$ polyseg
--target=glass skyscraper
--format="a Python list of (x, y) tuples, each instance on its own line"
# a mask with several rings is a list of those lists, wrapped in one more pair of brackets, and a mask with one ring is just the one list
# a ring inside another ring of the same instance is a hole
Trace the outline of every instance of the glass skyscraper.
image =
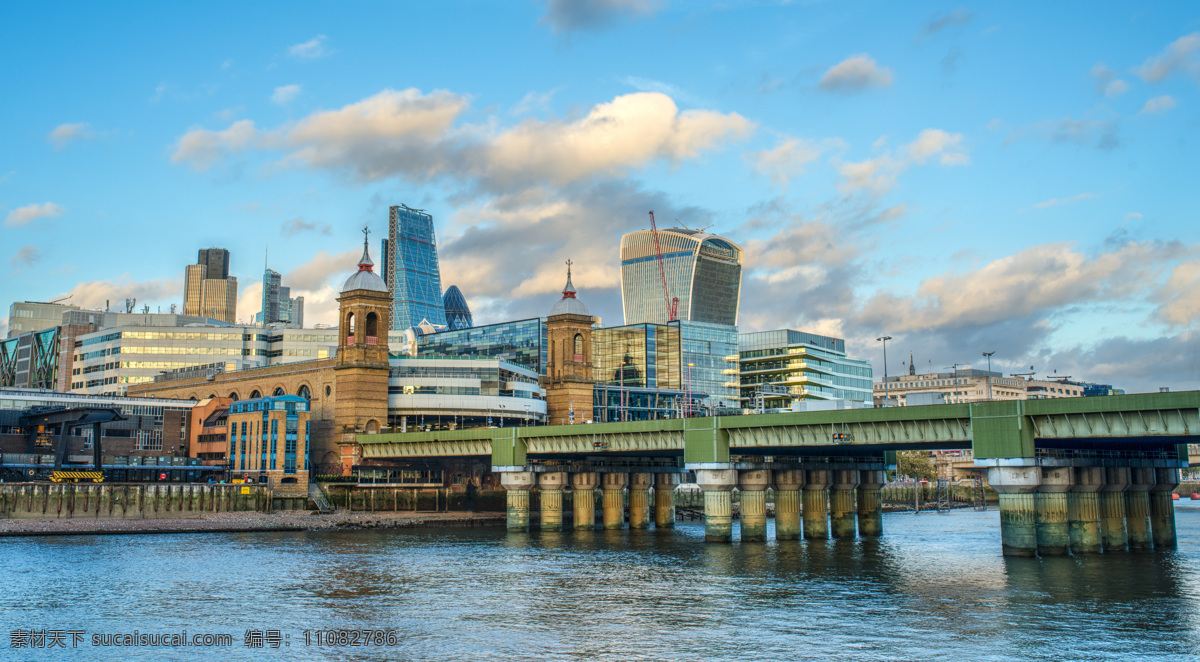
[(262, 310), (255, 317), (255, 322), (264, 326), (279, 324), (292, 328), (303, 328), (303, 297), (290, 298), (290, 288), (281, 285), (281, 274), (269, 268), (264, 270), (262, 297)]
[(472, 316), (465, 298), (457, 286), (452, 285), (446, 290), (443, 300), (444, 309), (449, 329), (454, 330), (473, 327)]
[(755, 406), (756, 393), (763, 384), (784, 388), (786, 393), (763, 394), (764, 404), (767, 408), (789, 407), (795, 399), (840, 399), (871, 402), (873, 371), (869, 361), (847, 357), (844, 339), (818, 335), (789, 329), (742, 334), (739, 338), (741, 398), (745, 406), (750, 408)]
[[(625, 234), (620, 242), (623, 313), (625, 324), (652, 323), (662, 324), (670, 322), (668, 308), (677, 297), (676, 319), (733, 326), (737, 324), (742, 268), (742, 248), (727, 239), (697, 230), (673, 228), (658, 231), (663, 270), (660, 276), (657, 251), (652, 230), (643, 230)], [(662, 276), (667, 282), (667, 294), (663, 292)]]
[(393, 300), (392, 309), (392, 329), (401, 330), (420, 325), (424, 321), (438, 327), (446, 327), (447, 323), (444, 307), (433, 220), (430, 214), (402, 205), (390, 207), (388, 239), (384, 247), (384, 270), (386, 283)]

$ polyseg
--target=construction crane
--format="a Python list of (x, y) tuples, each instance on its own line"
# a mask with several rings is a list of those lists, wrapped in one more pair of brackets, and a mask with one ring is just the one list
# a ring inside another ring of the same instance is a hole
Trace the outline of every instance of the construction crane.
[(656, 255), (664, 297), (664, 301), (668, 317), (668, 322), (676, 321), (677, 315), (678, 297), (671, 298), (665, 276), (665, 271), (662, 252), (653, 210), (649, 212), (653, 239), (655, 244)]

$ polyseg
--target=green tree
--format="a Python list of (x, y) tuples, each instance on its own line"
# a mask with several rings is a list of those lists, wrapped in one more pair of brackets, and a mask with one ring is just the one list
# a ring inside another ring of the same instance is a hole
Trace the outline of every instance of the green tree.
[(936, 472), (927, 451), (900, 451), (898, 455), (898, 464), (897, 473), (901, 476), (913, 477), (933, 481), (936, 477)]

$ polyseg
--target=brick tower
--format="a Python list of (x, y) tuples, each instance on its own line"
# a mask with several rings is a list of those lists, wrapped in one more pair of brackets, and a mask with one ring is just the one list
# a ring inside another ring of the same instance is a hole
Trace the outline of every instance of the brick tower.
[(561, 299), (554, 304), (547, 318), (548, 353), (546, 374), (543, 383), (546, 393), (548, 419), (551, 425), (582, 423), (592, 419), (594, 382), (591, 358), (591, 332), (594, 321), (587, 308), (577, 297), (571, 279), (571, 261), (567, 260), (567, 282)]

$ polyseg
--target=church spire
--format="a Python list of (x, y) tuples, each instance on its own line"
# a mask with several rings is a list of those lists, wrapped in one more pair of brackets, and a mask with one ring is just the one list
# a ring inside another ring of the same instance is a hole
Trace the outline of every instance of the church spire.
[(373, 264), (374, 264), (369, 255), (369, 228), (365, 226), (362, 231), (364, 235), (364, 252), (358, 264), (360, 271), (364, 271), (373, 272)]
[(571, 273), (572, 260), (568, 259), (566, 262), (568, 269), (566, 286), (563, 291), (563, 298), (576, 298), (576, 291), (572, 284)]

